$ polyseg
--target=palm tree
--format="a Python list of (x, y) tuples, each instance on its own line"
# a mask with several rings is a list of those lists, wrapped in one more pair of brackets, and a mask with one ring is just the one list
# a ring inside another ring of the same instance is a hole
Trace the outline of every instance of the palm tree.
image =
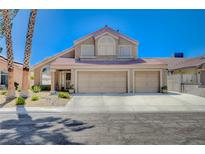
[[(3, 15), (2, 10), (0, 10), (0, 42), (1, 40), (1, 39), (5, 37), (4, 32)], [(10, 9), (9, 12), (10, 20), (11, 30), (12, 28), (12, 24), (13, 20), (16, 16), (19, 11), (18, 9)], [(3, 50), (3, 49), (0, 45), (0, 54)]]
[(37, 10), (36, 9), (32, 9), (30, 13), (30, 15), (29, 20), (27, 33), (26, 38), (26, 42), (24, 56), (23, 74), (22, 87), (22, 89), (21, 96), (26, 97), (28, 97), (29, 93), (29, 67), (31, 51), (32, 44), (32, 40), (34, 29), (35, 21), (37, 13)]
[(7, 98), (14, 98), (15, 96), (14, 78), (14, 72), (13, 55), (12, 39), (11, 34), (11, 23), (10, 18), (9, 11), (7, 8), (6, 10), (2, 10), (3, 17), (4, 33), (6, 40), (7, 55), (8, 69), (8, 91)]

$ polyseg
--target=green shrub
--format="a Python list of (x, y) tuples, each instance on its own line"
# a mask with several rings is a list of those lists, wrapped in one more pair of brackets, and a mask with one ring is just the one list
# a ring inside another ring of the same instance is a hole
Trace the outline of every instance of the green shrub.
[(40, 85), (41, 91), (50, 91), (51, 90), (51, 86), (49, 85)]
[(59, 92), (58, 95), (59, 99), (60, 98), (70, 99), (70, 96), (68, 92)]
[(162, 85), (161, 90), (167, 90), (169, 88), (167, 86), (163, 86)]
[(34, 93), (39, 93), (41, 91), (41, 87), (36, 85), (35, 86), (31, 86), (33, 87), (31, 88)]
[(34, 80), (34, 76), (30, 76), (30, 80)]
[(25, 105), (25, 99), (22, 97), (18, 97), (16, 101), (16, 105)]
[(15, 82), (14, 83), (15, 89), (17, 90), (19, 86), (19, 83)]
[(7, 91), (3, 91), (2, 90), (1, 95), (6, 95), (7, 93)]
[(32, 101), (36, 101), (40, 99), (40, 97), (36, 95), (33, 95), (31, 98)]

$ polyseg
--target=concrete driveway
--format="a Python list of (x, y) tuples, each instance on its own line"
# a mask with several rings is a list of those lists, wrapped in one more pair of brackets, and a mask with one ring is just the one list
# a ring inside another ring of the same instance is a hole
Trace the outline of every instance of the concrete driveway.
[(80, 113), (108, 113), (123, 112), (127, 113), (132, 112), (177, 112), (175, 111), (184, 112), (198, 112), (205, 111), (205, 98), (188, 94), (173, 93), (165, 94), (156, 93), (153, 93), (149, 94), (79, 94), (75, 95), (70, 103), (68, 103), (65, 109), (67, 112)]

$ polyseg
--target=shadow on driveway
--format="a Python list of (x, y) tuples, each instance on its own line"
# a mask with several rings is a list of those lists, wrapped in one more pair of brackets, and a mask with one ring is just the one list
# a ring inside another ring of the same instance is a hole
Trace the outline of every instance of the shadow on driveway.
[[(6, 120), (1, 122), (0, 125), (0, 144), (12, 145), (39, 144), (45, 144), (70, 145), (79, 145), (84, 143), (80, 143), (74, 142), (69, 138), (69, 133), (73, 132), (77, 132), (93, 128), (94, 126), (95, 125), (90, 125), (81, 121), (76, 120), (67, 118), (55, 117), (51, 116), (38, 119), (32, 119), (32, 118), (26, 111), (24, 107), (20, 107), (22, 112), (24, 110), (23, 114), (18, 112), (17, 116), (18, 118), (19, 119), (11, 120)], [(19, 110), (18, 106), (17, 108), (17, 112)]]

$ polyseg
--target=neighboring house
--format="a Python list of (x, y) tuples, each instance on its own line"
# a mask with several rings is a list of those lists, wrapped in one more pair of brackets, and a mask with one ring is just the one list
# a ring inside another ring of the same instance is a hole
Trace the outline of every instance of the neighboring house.
[[(1, 56), (0, 57), (0, 88), (6, 88), (8, 84), (8, 73), (7, 68), (8, 70), (7, 65), (7, 59), (5, 57)], [(14, 62), (14, 82), (18, 83), (19, 85), (19, 87), (21, 87), (22, 81), (22, 74), (23, 64), (16, 62)]]
[(143, 59), (138, 57), (138, 41), (134, 40), (127, 36), (107, 26), (82, 38), (74, 41), (74, 46), (52, 57), (48, 58), (37, 64), (31, 70), (34, 74), (34, 85), (51, 85), (51, 91), (56, 91), (67, 90), (72, 83), (76, 93), (108, 93), (153, 92), (160, 92), (160, 87), (167, 85), (166, 74), (167, 65), (155, 58), (145, 58)]
[(193, 94), (205, 97), (205, 55), (199, 57), (186, 59), (182, 58), (178, 58), (178, 61), (172, 61), (174, 60), (168, 62), (168, 69), (169, 71), (167, 79), (168, 81), (168, 90), (171, 91), (175, 91)]

